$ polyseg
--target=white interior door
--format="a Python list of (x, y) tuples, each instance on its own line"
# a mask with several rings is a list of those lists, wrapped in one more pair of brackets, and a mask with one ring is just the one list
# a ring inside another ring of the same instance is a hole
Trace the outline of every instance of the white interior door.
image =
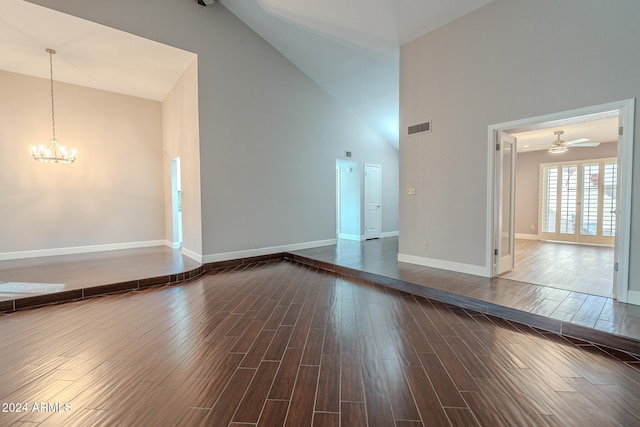
[(506, 133), (500, 131), (496, 145), (496, 182), (495, 191), (496, 211), (495, 237), (496, 249), (495, 274), (499, 275), (514, 268), (515, 218), (515, 188), (516, 166), (516, 138)]
[(365, 164), (364, 179), (364, 194), (365, 214), (364, 223), (365, 239), (369, 239), (380, 238), (381, 232), (381, 165)]

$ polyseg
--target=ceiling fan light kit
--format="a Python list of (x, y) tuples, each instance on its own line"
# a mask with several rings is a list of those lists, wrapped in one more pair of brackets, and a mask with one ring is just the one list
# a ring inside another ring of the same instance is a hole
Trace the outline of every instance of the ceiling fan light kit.
[(557, 138), (552, 143), (548, 150), (549, 153), (556, 154), (563, 153), (567, 152), (569, 147), (594, 147), (599, 145), (599, 142), (587, 142), (590, 141), (588, 138), (581, 138), (567, 142), (559, 138), (565, 131), (560, 130), (553, 133)]
[(548, 148), (549, 153), (556, 154), (563, 153), (568, 151), (568, 147), (565, 141), (561, 140), (560, 137), (564, 132), (562, 131), (555, 131), (554, 133), (557, 137), (557, 138), (551, 145), (549, 149)]
[(564, 146), (553, 146), (548, 149), (549, 153), (555, 154), (564, 153), (568, 151), (568, 147)]

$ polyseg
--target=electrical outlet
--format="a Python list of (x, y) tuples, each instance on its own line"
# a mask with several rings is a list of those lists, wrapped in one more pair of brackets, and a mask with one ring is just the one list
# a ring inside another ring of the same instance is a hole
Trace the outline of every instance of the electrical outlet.
[(535, 225), (533, 224), (531, 224), (530, 227), (531, 230), (535, 230)]
[(423, 249), (428, 250), (429, 246), (428, 242), (426, 241), (424, 242), (423, 243)]
[(407, 195), (416, 195), (416, 188), (414, 187), (408, 187), (407, 190)]

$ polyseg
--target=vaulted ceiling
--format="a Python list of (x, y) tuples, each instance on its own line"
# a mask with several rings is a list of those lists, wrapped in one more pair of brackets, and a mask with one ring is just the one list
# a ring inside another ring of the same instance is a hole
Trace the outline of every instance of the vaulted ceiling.
[(162, 100), (194, 58), (194, 54), (69, 15), (20, 0), (1, 0), (0, 6), (0, 70), (49, 79), (49, 57), (44, 48), (51, 48), (58, 51), (53, 60), (54, 80), (155, 100)]
[[(220, 3), (244, 22), (345, 107), (357, 115), (394, 145), (398, 146), (399, 49), (401, 45), (414, 39), (486, 4), (492, 0), (327, 0), (320, 2), (304, 0), (221, 0)], [(54, 78), (60, 81), (157, 100), (162, 99), (193, 58), (193, 54), (20, 0), (3, 0), (0, 5), (0, 69), (43, 78), (49, 77), (47, 46), (59, 50), (54, 59)]]
[(221, 0), (222, 4), (238, 17), (347, 108), (365, 121), (392, 144), (398, 147), (399, 83), (399, 47), (490, 2), (491, 0), (328, 0), (320, 2), (309, 0)]

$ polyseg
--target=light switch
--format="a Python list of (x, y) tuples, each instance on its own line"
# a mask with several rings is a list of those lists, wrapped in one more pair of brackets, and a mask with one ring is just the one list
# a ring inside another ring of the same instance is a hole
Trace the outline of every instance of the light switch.
[(416, 195), (416, 188), (414, 187), (408, 187), (407, 190), (407, 194), (410, 195)]

